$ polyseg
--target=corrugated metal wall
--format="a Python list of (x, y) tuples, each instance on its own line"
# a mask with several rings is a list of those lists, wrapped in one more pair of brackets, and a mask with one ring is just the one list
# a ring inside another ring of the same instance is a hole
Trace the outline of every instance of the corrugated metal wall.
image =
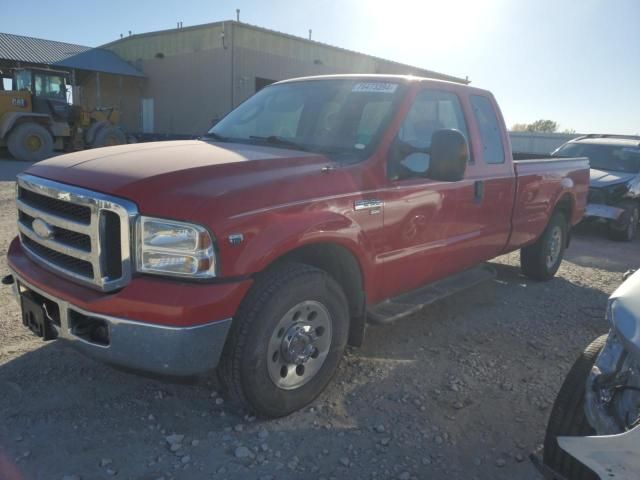
[(135, 64), (139, 60), (154, 59), (160, 52), (165, 56), (171, 56), (213, 49), (222, 48), (222, 33), (224, 28), (221, 23), (200, 28), (192, 28), (169, 30), (146, 34), (131, 36), (105, 46), (126, 60)]
[(255, 92), (255, 78), (259, 77), (277, 81), (295, 77), (326, 74), (353, 73), (407, 74), (445, 78), (449, 77), (413, 67), (317, 43), (313, 43), (242, 24), (233, 24), (234, 73), (235, 81), (234, 105), (238, 105)]
[[(140, 105), (142, 98), (153, 98), (154, 118), (154, 132), (165, 134), (203, 134), (211, 125), (213, 119), (221, 117), (231, 109), (231, 77), (230, 72), (231, 52), (228, 39), (223, 39), (224, 26), (214, 25), (205, 28), (172, 30), (128, 38), (107, 46), (123, 58), (140, 68), (146, 75), (147, 79), (137, 101)], [(130, 117), (126, 118), (126, 127), (132, 131), (142, 131), (140, 115), (132, 126)]]

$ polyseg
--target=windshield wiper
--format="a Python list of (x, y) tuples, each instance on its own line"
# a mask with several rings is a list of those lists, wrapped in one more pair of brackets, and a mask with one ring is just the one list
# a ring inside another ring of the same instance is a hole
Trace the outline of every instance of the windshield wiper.
[(224, 137), (216, 133), (212, 132), (208, 132), (202, 136), (206, 138), (211, 138), (215, 140), (224, 142), (230, 140), (226, 137)]
[(285, 138), (274, 135), (266, 136), (259, 136), (251, 135), (249, 139), (259, 140), (269, 144), (287, 147), (303, 151), (307, 151), (309, 149), (293, 141), (289, 140)]

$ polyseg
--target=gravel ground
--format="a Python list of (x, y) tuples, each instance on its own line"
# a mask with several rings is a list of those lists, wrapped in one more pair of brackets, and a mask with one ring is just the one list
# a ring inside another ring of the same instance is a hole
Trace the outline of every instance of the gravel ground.
[[(526, 456), (541, 443), (552, 400), (575, 357), (591, 340), (608, 329), (603, 317), (606, 298), (621, 282), (623, 272), (640, 264), (640, 239), (630, 244), (611, 243), (600, 229), (580, 227), (557, 278), (548, 283), (536, 283), (521, 277), (515, 253), (492, 261), (498, 272), (496, 281), (441, 302), (395, 325), (368, 328), (365, 347), (349, 351), (332, 383), (313, 405), (284, 419), (264, 421), (240, 415), (225, 404), (212, 377), (185, 384), (172, 384), (119, 372), (84, 357), (60, 343), (38, 341), (21, 326), (18, 309), (6, 286), (0, 292), (0, 480), (35, 479), (296, 479), (300, 477), (334, 479), (538, 479)], [(24, 164), (0, 163), (0, 272), (6, 272), (4, 253), (15, 232), (12, 177)]]

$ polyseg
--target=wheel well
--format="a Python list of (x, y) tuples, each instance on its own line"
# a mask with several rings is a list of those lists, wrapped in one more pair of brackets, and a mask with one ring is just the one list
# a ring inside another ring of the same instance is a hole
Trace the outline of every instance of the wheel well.
[(558, 211), (564, 214), (568, 222), (570, 222), (572, 217), (573, 209), (573, 200), (570, 194), (565, 193), (559, 200), (556, 204), (554, 212)]
[(565, 217), (567, 221), (567, 236), (565, 248), (569, 247), (571, 240), (571, 221), (574, 207), (572, 198), (570, 194), (565, 193), (559, 200), (556, 204), (554, 212), (561, 212)]
[(269, 267), (288, 261), (303, 263), (317, 268), (326, 272), (340, 285), (344, 292), (347, 300), (351, 319), (350, 325), (349, 344), (357, 346), (361, 344), (364, 331), (366, 304), (363, 276), (358, 260), (347, 248), (331, 243), (318, 243), (303, 246), (293, 250), (280, 257)]
[(23, 124), (34, 123), (39, 125), (45, 128), (49, 133), (53, 135), (50, 128), (50, 122), (46, 118), (34, 116), (35, 117), (25, 117), (21, 117), (15, 120), (13, 124), (4, 135), (8, 137), (10, 133), (14, 131), (17, 127)]

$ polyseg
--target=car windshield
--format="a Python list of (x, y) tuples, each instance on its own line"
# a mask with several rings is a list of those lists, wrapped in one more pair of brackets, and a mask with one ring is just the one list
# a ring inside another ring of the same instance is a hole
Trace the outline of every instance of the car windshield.
[(589, 157), (591, 168), (629, 173), (640, 173), (640, 147), (583, 143), (569, 143), (564, 145), (554, 152), (553, 156), (570, 157)]
[(363, 158), (374, 148), (381, 133), (391, 117), (395, 105), (404, 89), (401, 83), (385, 81), (354, 79), (331, 79), (294, 82), (273, 85), (263, 89), (234, 110), (209, 130), (208, 136), (224, 141), (273, 145), (285, 148), (299, 149), (328, 154), (340, 154), (358, 159)]

